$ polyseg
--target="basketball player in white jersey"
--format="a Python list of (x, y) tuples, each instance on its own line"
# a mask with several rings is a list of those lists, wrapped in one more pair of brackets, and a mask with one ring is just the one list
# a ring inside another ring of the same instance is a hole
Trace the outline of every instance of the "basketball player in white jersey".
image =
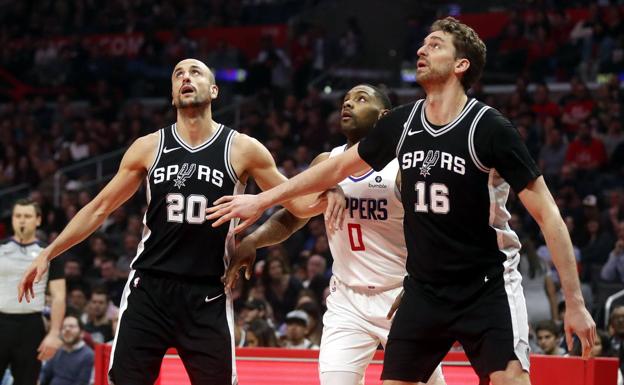
[[(354, 385), (363, 384), (365, 371), (380, 343), (385, 347), (391, 323), (387, 315), (396, 297), (400, 294), (406, 272), (405, 265), (407, 252), (403, 232), (403, 220), (404, 212), (400, 197), (399, 162), (395, 159), (379, 172), (370, 169), (358, 175), (349, 176), (339, 183), (346, 196), (346, 207), (344, 211), (346, 226), (334, 226), (334, 232), (328, 222), (328, 239), (334, 260), (327, 307), (323, 320), (324, 324), (319, 361), (321, 385)], [(392, 106), (384, 92), (372, 86), (363, 84), (353, 87), (344, 97), (341, 116), (341, 127), (348, 143), (316, 157), (312, 165), (338, 155), (357, 143)], [(244, 265), (247, 269), (247, 279), (255, 258), (256, 249), (281, 242), (307, 223), (308, 219), (300, 219), (281, 209), (253, 233), (243, 239), (226, 274), (226, 287), (234, 283), (239, 269)], [(445, 385), (439, 366), (426, 384)]]
[[(25, 272), (18, 288), (19, 301), (25, 297), (28, 302), (35, 296), (36, 284), (48, 269), (48, 262), (98, 229), (107, 216), (132, 196), (145, 180), (148, 206), (144, 220), (143, 238), (138, 248), (122, 298), (118, 325), (110, 360), (109, 381), (118, 385), (137, 384), (151, 385), (157, 380), (163, 356), (168, 348), (175, 347), (185, 365), (192, 384), (232, 385), (237, 383), (234, 349), (233, 310), (229, 290), (225, 290), (221, 279), (233, 248), (234, 237), (227, 226), (212, 228), (204, 215), (205, 207), (222, 195), (242, 192), (248, 178), (252, 176), (260, 188), (267, 189), (285, 181), (285, 177), (279, 173), (269, 152), (260, 142), (214, 121), (210, 105), (219, 93), (213, 73), (203, 62), (193, 59), (179, 61), (172, 73), (172, 102), (177, 110), (177, 121), (173, 124), (137, 139), (125, 153), (117, 173), (98, 195), (78, 212), (52, 244), (42, 250)], [(308, 215), (311, 198), (285, 206), (300, 215)]]

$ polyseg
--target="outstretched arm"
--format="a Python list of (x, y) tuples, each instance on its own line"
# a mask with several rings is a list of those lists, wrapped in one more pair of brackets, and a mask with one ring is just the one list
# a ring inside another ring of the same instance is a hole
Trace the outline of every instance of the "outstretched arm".
[(572, 334), (575, 333), (581, 341), (583, 349), (583, 357), (588, 357), (594, 344), (596, 326), (585, 306), (581, 292), (573, 249), (569, 234), (557, 206), (541, 176), (531, 182), (518, 194), (519, 198), (540, 227), (552, 256), (553, 261), (558, 271), (566, 303), (566, 311), (564, 319), (566, 339), (569, 349), (572, 349)]
[[(280, 209), (258, 228), (252, 233), (242, 239), (231, 259), (223, 278), (226, 288), (232, 288), (237, 280), (240, 269), (245, 267), (245, 279), (251, 279), (251, 271), (255, 261), (257, 249), (280, 243), (284, 241), (301, 228), (309, 221), (309, 218), (300, 218), (294, 215), (285, 209)], [(324, 193), (321, 195), (328, 195), (327, 201), (323, 200), (323, 205), (315, 205), (321, 209), (324, 204), (330, 212), (325, 212), (325, 218), (327, 227), (331, 229), (337, 228), (341, 228), (344, 215), (345, 202), (344, 195), (337, 185), (338, 192), (328, 194)], [(330, 153), (322, 153), (313, 160), (309, 166), (313, 166), (328, 159)]]
[(371, 167), (358, 155), (357, 144), (344, 153), (320, 163), (299, 174), (288, 181), (255, 196), (248, 195), (228, 196), (223, 197), (216, 201), (214, 206), (208, 209), (208, 219), (220, 218), (212, 224), (216, 227), (234, 218), (241, 218), (245, 220), (235, 228), (235, 232), (239, 232), (257, 220), (266, 208), (285, 202), (299, 196), (326, 190), (334, 186), (349, 175), (363, 171)]
[(124, 155), (117, 173), (113, 178), (96, 197), (79, 211), (54, 241), (42, 251), (29, 267), (24, 274), (18, 288), (18, 300), (21, 302), (25, 295), (27, 301), (34, 297), (33, 282), (38, 282), (47, 269), (49, 261), (86, 238), (98, 228), (108, 216), (112, 212), (120, 206), (136, 192), (147, 172), (147, 162), (151, 163), (154, 158), (158, 140), (158, 134), (154, 133), (138, 139), (134, 142)]
[(285, 209), (280, 209), (252, 233), (242, 239), (235, 251), (224, 275), (223, 280), (226, 288), (232, 288), (238, 277), (239, 270), (244, 267), (245, 269), (245, 278), (250, 280), (252, 273), (252, 268), (255, 261), (257, 249), (280, 243), (288, 238), (293, 234), (304, 226), (309, 220), (309, 218), (298, 218)]

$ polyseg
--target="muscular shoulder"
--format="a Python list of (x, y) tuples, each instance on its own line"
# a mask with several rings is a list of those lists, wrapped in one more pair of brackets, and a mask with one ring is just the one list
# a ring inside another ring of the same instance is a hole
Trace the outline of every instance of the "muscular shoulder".
[(497, 110), (493, 108), (489, 108), (483, 114), (476, 127), (474, 138), (475, 148), (479, 151), (491, 151), (493, 147), (505, 145), (507, 140), (517, 140), (518, 135), (517, 130), (510, 121)]
[(232, 142), (231, 161), (237, 175), (241, 176), (241, 180), (245, 181), (249, 175), (252, 168), (261, 168), (274, 165), (274, 161), (271, 154), (265, 146), (261, 144), (258, 140), (248, 135), (239, 133), (234, 138)]
[(133, 142), (126, 152), (122, 164), (125, 166), (133, 169), (140, 168), (149, 169), (154, 160), (157, 155), (161, 132), (157, 131), (140, 137)]

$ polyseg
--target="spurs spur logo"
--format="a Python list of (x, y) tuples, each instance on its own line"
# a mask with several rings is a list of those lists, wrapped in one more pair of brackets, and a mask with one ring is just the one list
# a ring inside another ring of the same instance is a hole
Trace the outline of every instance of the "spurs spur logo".
[(174, 181), (174, 186), (178, 188), (179, 189), (181, 189), (181, 187), (185, 186), (185, 181), (193, 175), (196, 169), (196, 164), (192, 163), (189, 167), (189, 163), (184, 163), (181, 168), (176, 177)]
[(420, 175), (424, 176), (425, 177), (429, 175), (430, 175), (430, 171), (433, 166), (435, 166), (438, 161), (440, 156), (440, 152), (439, 150), (433, 151), (434, 150), (429, 150), (423, 162), (423, 164), (420, 168)]

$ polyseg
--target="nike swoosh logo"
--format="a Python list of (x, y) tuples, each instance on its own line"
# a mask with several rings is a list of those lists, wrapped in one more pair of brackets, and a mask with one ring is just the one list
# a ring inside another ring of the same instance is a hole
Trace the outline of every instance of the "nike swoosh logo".
[(221, 297), (225, 293), (221, 293), (221, 294), (211, 298), (208, 296), (205, 297), (205, 302), (208, 303), (213, 301)]
[(165, 147), (163, 150), (163, 154), (164, 152), (165, 154), (176, 150), (181, 148), (182, 147), (169, 148), (169, 149)]
[(411, 136), (422, 132), (425, 130), (417, 130), (413, 131), (411, 130), (407, 132), (408, 136)]

